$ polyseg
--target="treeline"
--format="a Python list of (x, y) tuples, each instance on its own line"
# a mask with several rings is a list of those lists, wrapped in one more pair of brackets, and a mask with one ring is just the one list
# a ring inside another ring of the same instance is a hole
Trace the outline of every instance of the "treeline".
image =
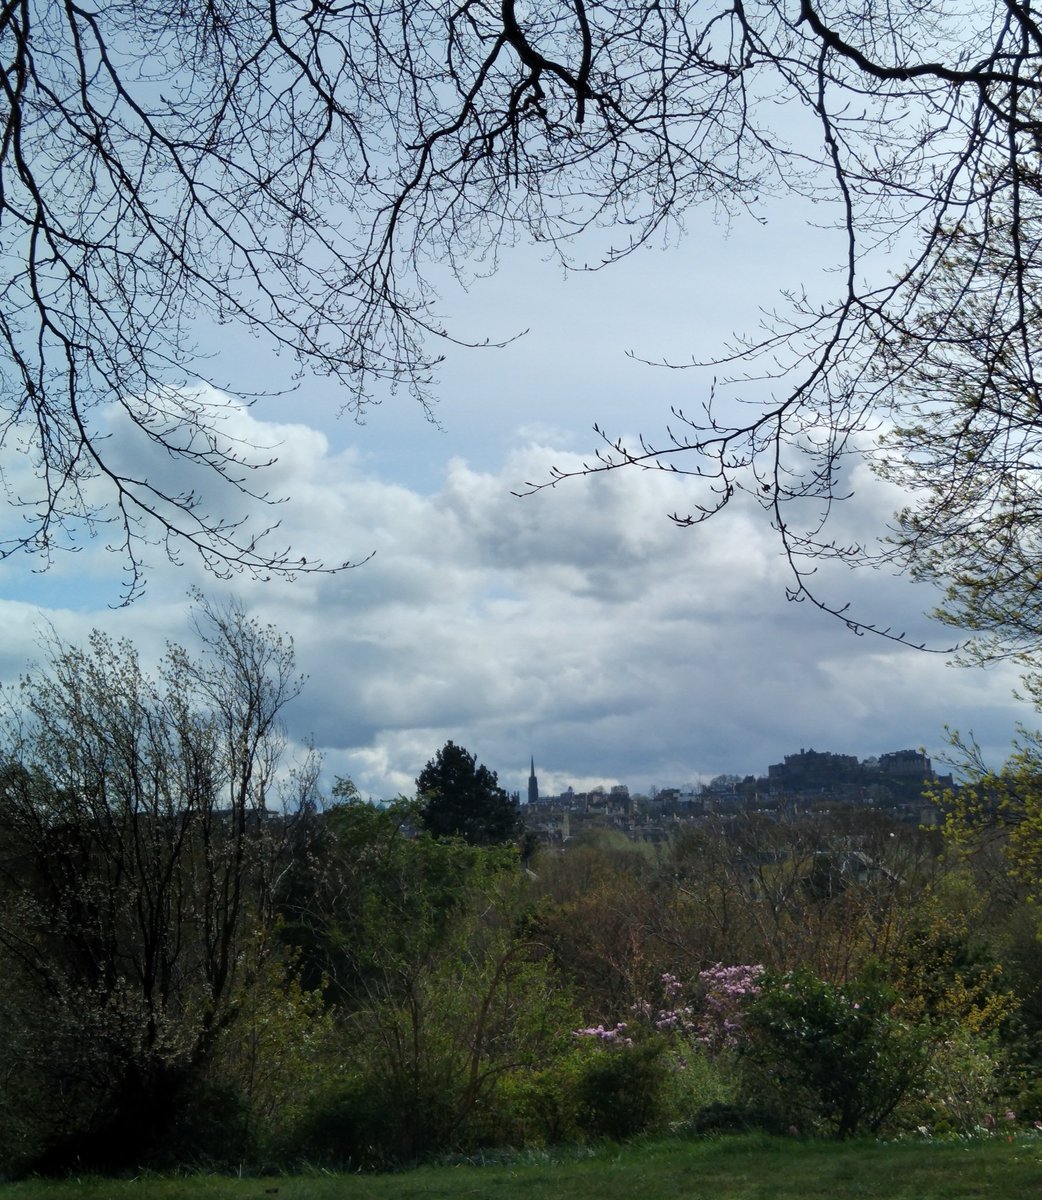
[(4, 1173), (197, 1165), (231, 1168), (315, 1164), (378, 1170), (445, 1154), (623, 1136), (663, 1128), (696, 1133), (751, 1126), (829, 1136), (914, 1131), (960, 1136), (1042, 1120), (1042, 975), (1032, 894), (1030, 822), (995, 780), (953, 803), (949, 832), (908, 830), (861, 811), (788, 824), (751, 815), (690, 829), (664, 847), (639, 847), (606, 832), (560, 854), (521, 857), (515, 841), (491, 844), (480, 821), (456, 836), (428, 828), (453, 808), (453, 779), (479, 780), (501, 830), (517, 832), (494, 777), (451, 742), (428, 767), (429, 792), (379, 808), (360, 801), (348, 780), (320, 797), (316, 762), (284, 763), (280, 714), (299, 689), (290, 644), (269, 628), (199, 601), (200, 655), (172, 646), (156, 672), (145, 672), (133, 647), (96, 635), (86, 649), (57, 645), (45, 667), (25, 679), (6, 716), (0, 789), (0, 1159)]

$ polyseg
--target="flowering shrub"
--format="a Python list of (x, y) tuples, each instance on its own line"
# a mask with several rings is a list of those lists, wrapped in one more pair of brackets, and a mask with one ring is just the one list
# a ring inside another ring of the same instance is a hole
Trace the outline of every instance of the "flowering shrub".
[(581, 1086), (581, 1120), (590, 1134), (612, 1137), (627, 1136), (670, 1119), (691, 1126), (707, 1108), (739, 1109), (735, 1072), (729, 1054), (739, 1042), (747, 1007), (759, 995), (764, 968), (759, 965), (726, 966), (718, 963), (700, 972), (693, 990), (703, 993), (701, 1006), (686, 1001), (684, 983), (673, 973), (661, 974), (658, 1004), (644, 999), (633, 1006), (634, 1021), (593, 1025), (572, 1031), (577, 1041), (612, 1052), (597, 1054), (588, 1064)]
[(745, 1009), (760, 992), (760, 980), (765, 969), (760, 965), (738, 965), (728, 966), (718, 963), (698, 973), (698, 981), (705, 994), (700, 1012), (691, 1004), (683, 1004), (683, 985), (675, 975), (668, 973), (661, 975), (662, 1003), (657, 1007), (646, 1001), (639, 1001), (633, 1010), (659, 1032), (686, 1035), (711, 1052), (732, 1048), (739, 1043)]
[(665, 1033), (692, 1033), (695, 1029), (693, 1010), (692, 1006), (680, 1004), (683, 988), (676, 976), (666, 972), (660, 977), (661, 991), (660, 1005), (656, 1006), (645, 1000), (638, 1001), (633, 1007), (635, 1013), (656, 1030)]
[(712, 1053), (734, 1048), (739, 1044), (746, 1012), (750, 1003), (760, 995), (764, 967), (758, 964), (726, 966), (718, 964), (699, 972), (699, 979), (705, 988), (704, 1006), (697, 1024), (697, 1033), (700, 1042)]
[(624, 1033), (627, 1028), (626, 1022), (619, 1022), (612, 1028), (607, 1028), (602, 1024), (596, 1026), (575, 1030), (573, 1035), (578, 1038), (586, 1038), (593, 1039), (601, 1044), (619, 1046), (633, 1046), (633, 1040)]

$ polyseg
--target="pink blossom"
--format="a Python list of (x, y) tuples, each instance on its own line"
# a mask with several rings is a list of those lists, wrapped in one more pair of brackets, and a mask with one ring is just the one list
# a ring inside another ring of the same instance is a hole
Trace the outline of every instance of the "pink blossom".
[(699, 979), (705, 987), (703, 1015), (698, 1025), (701, 1042), (709, 1048), (719, 1050), (737, 1045), (740, 1037), (744, 1007), (761, 991), (760, 982), (764, 969), (761, 964), (726, 966), (719, 963), (699, 973)]
[(589, 1027), (573, 1031), (573, 1036), (583, 1038), (590, 1038), (595, 1039), (603, 1044), (626, 1046), (632, 1046), (633, 1042), (631, 1038), (624, 1036), (624, 1032), (627, 1027), (625, 1022), (618, 1022), (614, 1028), (608, 1029), (602, 1024), (595, 1027)]

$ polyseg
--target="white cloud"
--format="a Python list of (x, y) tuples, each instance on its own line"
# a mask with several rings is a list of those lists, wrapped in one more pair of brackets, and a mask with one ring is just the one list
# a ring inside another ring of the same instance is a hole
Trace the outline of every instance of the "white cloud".
[[(840, 623), (784, 599), (786, 569), (763, 513), (743, 507), (697, 530), (677, 530), (666, 515), (688, 505), (684, 481), (665, 473), (618, 472), (517, 500), (511, 490), (578, 461), (568, 450), (528, 442), (482, 470), (459, 457), (447, 463), (440, 489), (422, 491), (378, 477), (356, 451), (336, 451), (324, 436), (302, 424), (265, 422), (234, 405), (227, 412), (227, 430), (247, 443), (280, 446), (270, 490), (293, 498), (280, 508), (280, 538), (316, 559), (375, 557), (357, 570), (257, 585), (238, 580), (231, 587), (260, 617), (291, 633), (310, 683), (289, 716), (295, 738), (311, 736), (327, 756), (328, 775), (351, 774), (365, 795), (386, 796), (409, 790), (421, 766), (449, 738), (468, 746), (512, 788), (523, 790), (532, 753), (544, 792), (572, 784), (627, 782), (634, 788), (687, 782), (724, 771), (757, 773), (802, 745), (864, 755), (921, 744), (937, 753), (945, 722), (975, 730), (1000, 752), (1018, 711), (1009, 699), (1010, 671), (959, 673), (938, 658), (847, 633)], [(79, 640), (93, 624), (133, 637), (154, 656), (166, 638), (187, 638), (187, 589), (195, 583), (218, 595), (224, 590), (189, 560), (179, 571), (158, 560), (145, 603), (113, 613), (112, 559), (95, 543), (74, 560), (84, 581), (110, 574), (107, 595), (88, 590), (74, 606), (61, 603), (62, 586), (76, 585), (69, 574), (48, 603), (44, 576), (39, 611), (14, 597), (0, 605), (0, 666), (9, 681), (31, 654), (31, 626), (50, 617), (61, 635)], [(822, 578), (832, 593), (919, 635), (928, 594), (886, 574), (839, 572)], [(892, 498), (866, 475), (844, 521), (877, 527)]]
[[(404, 398), (375, 412), (364, 430), (329, 419), (343, 401), (331, 379), (313, 380), (295, 394), (261, 399), (252, 410), (204, 392), (221, 410), (225, 435), (261, 459), (275, 452), (278, 462), (257, 479), (271, 495), (292, 500), (257, 513), (262, 524), (281, 521), (271, 545), (291, 545), (311, 561), (372, 560), (338, 575), (303, 574), (294, 582), (217, 584), (191, 556), (176, 570), (154, 546), (146, 598), (126, 611), (106, 607), (119, 600), (119, 558), (104, 549), (107, 528), (39, 576), (24, 557), (0, 563), (0, 680), (11, 681), (36, 654), (34, 630), (50, 620), (61, 637), (82, 641), (93, 624), (132, 638), (154, 660), (166, 639), (188, 639), (188, 588), (236, 593), (264, 619), (293, 634), (309, 684), (289, 715), (296, 738), (314, 735), (332, 774), (352, 775), (365, 795), (385, 796), (409, 790), (422, 764), (450, 737), (477, 753), (509, 787), (523, 790), (532, 753), (543, 789), (623, 781), (638, 789), (727, 772), (758, 772), (803, 745), (863, 755), (920, 744), (938, 752), (944, 723), (975, 730), (993, 759), (1000, 758), (1016, 718), (1032, 715), (1011, 701), (1012, 670), (958, 672), (937, 657), (850, 634), (839, 622), (783, 599), (788, 576), (765, 513), (742, 506), (696, 530), (677, 530), (667, 514), (692, 508), (688, 483), (664, 472), (623, 472), (570, 482), (519, 501), (511, 492), (592, 457), (596, 421), (612, 436), (634, 427), (661, 441), (672, 404), (698, 413), (714, 372), (650, 370), (625, 355), (685, 361), (717, 354), (732, 330), (754, 330), (781, 287), (831, 295), (837, 278), (818, 269), (843, 251), (829, 231), (809, 227), (802, 207), (767, 205), (772, 223), (736, 222), (731, 238), (695, 212), (683, 245), (633, 257), (600, 274), (575, 274), (561, 287), (559, 268), (539, 261), (540, 247), (505, 250), (501, 272), (463, 293), (446, 290), (444, 307), (453, 333), (477, 339), (533, 331), (503, 351), (450, 351), (441, 382), (438, 429)], [(833, 603), (852, 601), (857, 614), (943, 647), (951, 635), (922, 619), (930, 594), (888, 574), (824, 569), (814, 582)], [(217, 512), (236, 519), (249, 508), (240, 493), (185, 476), (182, 467), (133, 438), (117, 413), (107, 447), (156, 481), (195, 485)], [(223, 328), (199, 332), (222, 374), (249, 387), (280, 389), (293, 369)], [(855, 496), (830, 518), (840, 541), (876, 536), (895, 505), (895, 494), (861, 466), (850, 473)], [(28, 460), (9, 452), (1, 463), (10, 495), (29, 495)], [(770, 384), (749, 382), (742, 397), (755, 404)], [(0, 528), (14, 526), (18, 514), (0, 508)]]

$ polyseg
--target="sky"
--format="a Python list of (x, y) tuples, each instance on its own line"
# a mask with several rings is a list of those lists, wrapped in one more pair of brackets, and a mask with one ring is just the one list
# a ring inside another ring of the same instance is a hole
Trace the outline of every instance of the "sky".
[[(133, 639), (149, 662), (168, 640), (191, 642), (189, 590), (198, 586), (218, 602), (232, 597), (293, 638), (307, 687), (286, 714), (291, 744), (312, 741), (324, 756), (324, 784), (345, 775), (374, 800), (413, 793), (415, 776), (447, 739), (463, 745), (523, 796), (533, 756), (543, 794), (625, 782), (633, 791), (696, 784), (720, 773), (765, 774), (769, 765), (805, 747), (860, 756), (922, 746), (941, 765), (946, 725), (975, 734), (992, 763), (1001, 763), (1017, 722), (1035, 715), (1012, 695), (1017, 676), (1009, 666), (971, 670), (950, 665), (950, 657), (851, 634), (839, 621), (785, 599), (787, 569), (763, 512), (740, 504), (699, 530), (679, 530), (667, 514), (688, 509), (691, 493), (683, 480), (660, 473), (615, 472), (518, 498), (526, 483), (581, 464), (596, 448), (595, 422), (614, 435), (662, 434), (672, 403), (694, 409), (708, 393), (710, 374), (650, 367), (639, 360), (708, 358), (734, 330), (753, 329), (784, 288), (827, 289), (835, 235), (800, 211), (768, 210), (763, 220), (725, 226), (695, 213), (684, 236), (595, 274), (571, 274), (524, 246), (504, 254), (498, 273), (463, 290), (447, 282), (439, 310), (459, 336), (497, 340), (528, 330), (504, 349), (451, 350), (437, 383), (436, 423), (405, 395), (385, 398), (360, 424), (336, 415), (344, 400), (328, 380), (303, 380), (292, 394), (258, 400), (251, 408), (215, 392), (226, 434), (278, 453), (265, 482), (279, 504), (280, 538), (312, 561), (368, 560), (342, 573), (265, 582), (213, 580), (190, 558), (175, 566), (153, 551), (147, 592), (129, 608), (119, 608), (122, 563), (101, 535), (45, 570), (24, 556), (0, 563), (0, 683), (11, 686), (55, 636), (78, 644), (93, 627)], [(934, 601), (929, 589), (886, 573), (843, 570), (821, 576), (822, 590), (832, 599), (943, 651), (954, 635), (923, 617)], [(243, 391), (279, 384), (285, 368), (254, 341), (226, 326), (202, 334), (209, 372)], [(859, 465), (835, 532), (853, 537), (881, 532), (901, 497)], [(8, 487), (16, 493), (23, 464), (13, 455), (2, 464)], [(115, 447), (130, 442), (115, 417), (109, 429)], [(216, 499), (238, 514), (242, 500)]]

